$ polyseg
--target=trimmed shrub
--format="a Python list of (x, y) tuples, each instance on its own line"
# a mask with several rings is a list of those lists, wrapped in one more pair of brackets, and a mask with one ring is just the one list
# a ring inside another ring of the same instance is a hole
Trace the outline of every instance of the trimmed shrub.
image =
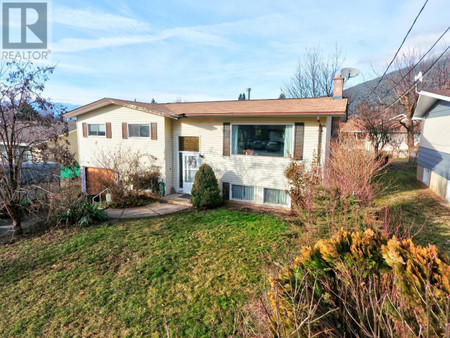
[(216, 208), (222, 204), (222, 198), (219, 187), (218, 182), (213, 170), (210, 166), (206, 164), (202, 164), (196, 174), (194, 184), (191, 193), (191, 199), (192, 203), (197, 209), (201, 209)]
[(414, 245), (411, 240), (398, 241), (395, 237), (390, 239), (369, 229), (362, 233), (340, 230), (332, 239), (319, 241), (313, 246), (302, 247), (301, 255), (276, 278), (271, 278), (271, 288), (269, 295), (271, 326), (277, 336), (287, 336), (294, 334), (301, 336), (309, 336), (320, 335), (389, 337), (394, 336), (443, 336), (449, 333), (446, 324), (449, 306), (450, 279), (450, 268), (448, 258), (431, 245), (425, 248)]

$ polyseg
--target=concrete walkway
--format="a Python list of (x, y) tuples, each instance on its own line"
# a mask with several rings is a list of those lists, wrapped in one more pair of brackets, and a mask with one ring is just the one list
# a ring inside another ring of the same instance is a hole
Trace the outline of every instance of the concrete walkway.
[(142, 218), (158, 216), (163, 215), (169, 214), (190, 208), (188, 206), (178, 205), (167, 203), (156, 202), (145, 206), (131, 208), (119, 209), (111, 208), (105, 210), (109, 217), (117, 219)]

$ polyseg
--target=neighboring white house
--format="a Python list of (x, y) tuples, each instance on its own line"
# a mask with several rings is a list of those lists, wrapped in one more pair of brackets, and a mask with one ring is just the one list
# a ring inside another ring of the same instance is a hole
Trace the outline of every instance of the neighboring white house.
[(418, 158), (417, 179), (421, 181), (432, 189), (438, 195), (445, 200), (450, 201), (450, 89), (445, 90), (421, 90), (420, 94), (414, 114), (414, 119), (423, 119)]
[(82, 190), (92, 195), (99, 192), (93, 183), (99, 171), (104, 170), (98, 160), (98, 154), (105, 151), (112, 152), (119, 147), (127, 147), (149, 153), (157, 158), (166, 187), (166, 194), (173, 192), (191, 193), (195, 175), (201, 163), (207, 163), (212, 167), (219, 181), (225, 199), (240, 200), (259, 204), (263, 203), (285, 205), (290, 203), (285, 191), (287, 187), (284, 171), (290, 161), (289, 154), (308, 163), (317, 155), (323, 164), (329, 147), (333, 125), (337, 125), (333, 119), (338, 120), (346, 115), (347, 99), (342, 97), (343, 78), (339, 75), (335, 80), (334, 96), (319, 98), (172, 103), (168, 104), (154, 104), (105, 98), (64, 114), (68, 118), (77, 118), (79, 159), (82, 178)]

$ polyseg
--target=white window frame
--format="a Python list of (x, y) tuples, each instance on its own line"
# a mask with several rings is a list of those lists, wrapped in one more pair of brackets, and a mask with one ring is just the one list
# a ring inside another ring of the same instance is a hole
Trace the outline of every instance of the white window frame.
[[(230, 182), (229, 188), (229, 192), (230, 200), (244, 202), (255, 202), (256, 190), (255, 186), (240, 184), (231, 184)], [(253, 188), (253, 199), (250, 200), (240, 199), (233, 198), (232, 189), (233, 185), (238, 186), (250, 187)]]
[(280, 207), (280, 206), (283, 207), (289, 208), (291, 205), (291, 200), (289, 194), (286, 194), (287, 198), (287, 203), (285, 204), (279, 204), (267, 202), (265, 200), (265, 190), (274, 190), (283, 191), (282, 189), (272, 188), (263, 188), (262, 195), (263, 200), (263, 204)]
[[(146, 123), (127, 123), (127, 126), (128, 138), (141, 139), (139, 138), (150, 139), (151, 137), (151, 128), (150, 124)], [(130, 131), (130, 125), (138, 125), (139, 127), (139, 135), (140, 133), (140, 126), (148, 126), (149, 130), (149, 136), (131, 136)]]
[[(87, 131), (88, 137), (93, 137), (106, 138), (106, 123), (88, 123), (87, 126)], [(89, 126), (92, 125), (100, 125), (98, 126), (103, 125), (105, 128), (105, 135), (90, 135), (90, 133)]]
[[(233, 126), (246, 125), (261, 125), (286, 126), (290, 125), (293, 126), (292, 148), (290, 149), (294, 150), (295, 144), (295, 123), (270, 123), (267, 122), (263, 123), (231, 123), (230, 126), (230, 155), (233, 156), (244, 156), (251, 157), (245, 154), (233, 154), (233, 143), (232, 145), (233, 139), (232, 134)], [(283, 156), (279, 156), (259, 155), (252, 155), (256, 157), (278, 158), (289, 159), (289, 157)]]

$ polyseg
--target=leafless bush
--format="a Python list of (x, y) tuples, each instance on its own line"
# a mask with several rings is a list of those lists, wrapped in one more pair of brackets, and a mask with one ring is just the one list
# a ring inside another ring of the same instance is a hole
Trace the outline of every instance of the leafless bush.
[(381, 230), (385, 236), (390, 237), (394, 236), (400, 240), (412, 239), (421, 232), (426, 224), (425, 220), (423, 224), (415, 224), (413, 220), (413, 222), (405, 222), (403, 216), (401, 207), (391, 207), (385, 206), (383, 209), (378, 211), (377, 214), (378, 221), (381, 223)]
[(339, 196), (343, 201), (351, 197), (355, 197), (362, 206), (370, 205), (374, 198), (381, 189), (381, 185), (377, 183), (377, 179), (382, 175), (383, 170), (387, 164), (384, 158), (364, 149), (364, 144), (353, 140), (340, 140), (331, 144), (330, 148), (330, 152), (325, 171), (325, 185), (329, 190), (338, 192)]
[(104, 187), (108, 187), (111, 191), (114, 206), (123, 206), (139, 204), (142, 196), (140, 192), (144, 190), (149, 192), (155, 197), (158, 192), (158, 180), (160, 176), (160, 167), (155, 164), (157, 159), (153, 155), (119, 145), (116, 149), (112, 150), (106, 149), (98, 149), (97, 158), (99, 163), (102, 168), (108, 169), (111, 171), (105, 171), (99, 177), (100, 184)]

